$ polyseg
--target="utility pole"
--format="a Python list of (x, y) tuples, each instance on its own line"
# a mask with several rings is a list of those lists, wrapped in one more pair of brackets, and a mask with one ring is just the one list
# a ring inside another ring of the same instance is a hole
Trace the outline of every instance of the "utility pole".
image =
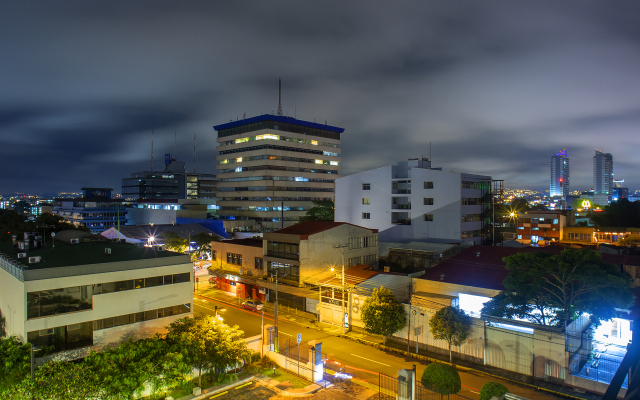
[[(274, 304), (274, 329), (275, 343), (274, 348), (276, 352), (279, 352), (278, 325), (278, 279), (279, 281), (278, 273), (278, 269), (276, 269), (276, 275), (275, 279), (276, 287), (276, 294)], [(288, 273), (281, 276), (284, 277), (290, 274)]]
[(348, 244), (338, 244), (333, 246), (334, 248), (338, 249), (342, 249), (341, 253), (342, 261), (342, 269), (341, 267), (342, 273), (341, 279), (342, 287), (342, 294), (341, 298), (342, 308), (342, 322), (341, 320), (342, 328), (342, 333), (345, 334), (346, 332), (345, 322), (344, 319), (346, 314), (345, 311), (345, 265), (344, 252), (344, 248), (348, 247)]
[(409, 293), (409, 312), (408, 323), (407, 344), (407, 354), (411, 353), (410, 352), (410, 342), (411, 331), (410, 329), (411, 325), (411, 321), (412, 293), (412, 278), (410, 278)]

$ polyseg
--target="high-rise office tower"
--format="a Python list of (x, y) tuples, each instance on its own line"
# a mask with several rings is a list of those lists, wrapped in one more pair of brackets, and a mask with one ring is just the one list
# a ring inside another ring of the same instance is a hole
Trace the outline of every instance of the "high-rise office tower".
[(560, 196), (564, 197), (569, 194), (569, 159), (567, 156), (566, 148), (551, 157), (550, 172), (551, 177), (550, 180), (550, 197), (556, 197)]
[(613, 191), (613, 161), (611, 153), (605, 153), (595, 148), (595, 155), (593, 158), (593, 180), (594, 194), (610, 195)]
[(218, 217), (227, 220), (256, 220), (255, 231), (266, 232), (295, 224), (313, 205), (312, 201), (334, 199), (334, 180), (340, 177), (340, 136), (344, 129), (332, 126), (298, 120), (290, 117), (268, 114), (213, 126), (218, 134), (217, 142), (218, 180)]

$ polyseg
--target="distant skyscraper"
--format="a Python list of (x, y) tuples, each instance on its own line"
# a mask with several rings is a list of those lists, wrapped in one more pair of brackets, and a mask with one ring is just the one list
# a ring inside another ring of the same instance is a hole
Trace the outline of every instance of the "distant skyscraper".
[(613, 161), (611, 153), (605, 153), (597, 149), (593, 158), (593, 180), (594, 194), (610, 195), (613, 191)]
[(550, 170), (550, 197), (556, 197), (560, 196), (564, 197), (569, 194), (569, 182), (570, 184), (569, 175), (569, 159), (567, 156), (566, 149), (558, 153), (551, 157)]

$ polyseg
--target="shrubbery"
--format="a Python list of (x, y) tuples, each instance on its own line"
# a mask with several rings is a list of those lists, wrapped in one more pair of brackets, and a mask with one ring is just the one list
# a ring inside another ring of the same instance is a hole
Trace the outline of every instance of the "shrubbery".
[(446, 395), (457, 393), (461, 390), (461, 380), (458, 371), (452, 366), (440, 363), (432, 363), (425, 369), (422, 375), (421, 381), (424, 386), (441, 394)]
[(501, 384), (496, 382), (487, 382), (482, 386), (480, 396), (480, 400), (489, 400), (493, 397), (499, 397), (509, 392), (508, 388)]

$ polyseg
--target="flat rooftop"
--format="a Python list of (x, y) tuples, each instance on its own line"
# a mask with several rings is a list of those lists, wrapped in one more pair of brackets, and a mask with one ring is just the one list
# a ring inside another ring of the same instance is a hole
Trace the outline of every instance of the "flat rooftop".
[[(54, 249), (51, 242), (47, 240), (46, 247), (27, 251), (27, 257), (41, 256), (40, 263), (29, 263), (27, 258), (18, 258), (18, 253), (10, 241), (0, 243), (0, 253), (31, 270), (103, 263), (107, 263), (170, 257), (185, 257), (185, 255), (168, 251), (160, 251), (144, 247), (138, 247), (132, 244), (101, 241), (72, 244), (56, 241)], [(105, 248), (111, 248), (111, 254), (105, 254)]]

